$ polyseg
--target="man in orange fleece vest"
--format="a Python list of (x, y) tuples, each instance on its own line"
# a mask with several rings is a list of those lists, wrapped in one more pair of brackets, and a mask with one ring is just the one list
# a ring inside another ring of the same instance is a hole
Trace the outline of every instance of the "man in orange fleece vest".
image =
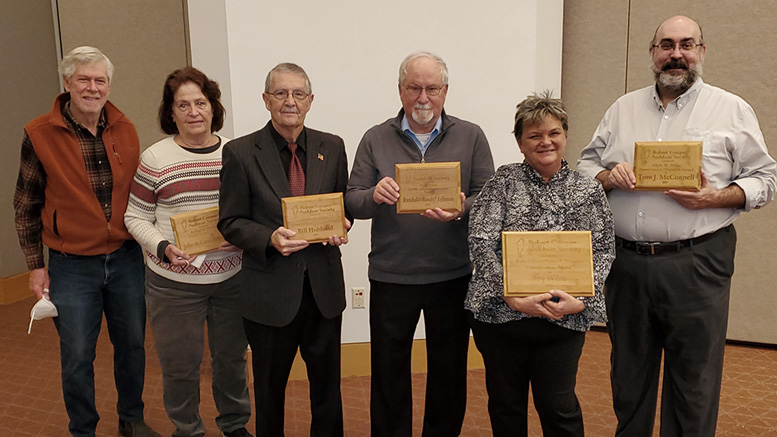
[[(60, 337), (63, 394), (67, 412), (70, 418), (69, 430), (73, 436), (94, 436), (99, 417), (94, 400), (94, 362), (96, 345), (104, 312), (114, 351), (114, 374), (118, 397), (119, 433), (123, 436), (160, 436), (144, 424), (142, 395), (145, 369), (144, 337), (145, 329), (144, 277), (141, 249), (124, 227), (123, 217), (128, 200), (129, 190), (138, 162), (139, 142), (134, 126), (108, 99), (114, 65), (96, 48), (83, 46), (73, 49), (61, 62), (61, 72), (66, 92), (56, 98), (51, 112), (35, 119), (25, 126), (19, 175), (14, 198), (16, 228), (30, 273), (29, 288), (36, 297), (51, 299), (60, 314), (54, 321)], [(49, 247), (49, 270), (45, 270), (42, 243)]]

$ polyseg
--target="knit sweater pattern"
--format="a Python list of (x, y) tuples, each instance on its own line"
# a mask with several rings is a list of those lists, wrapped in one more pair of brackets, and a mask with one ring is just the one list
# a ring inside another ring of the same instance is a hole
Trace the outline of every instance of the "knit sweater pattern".
[(154, 144), (141, 154), (140, 161), (131, 190), (125, 220), (127, 228), (144, 249), (146, 264), (149, 269), (165, 278), (184, 283), (205, 284), (222, 282), (238, 272), (242, 262), (242, 252), (217, 251), (208, 253), (205, 260), (199, 268), (192, 266), (175, 266), (157, 257), (156, 253), (159, 243), (166, 240), (175, 245), (175, 238), (170, 219), (172, 215), (218, 206), (222, 149), (226, 140), (221, 137), (221, 145), (215, 150), (208, 153), (196, 153), (179, 146), (171, 136)]

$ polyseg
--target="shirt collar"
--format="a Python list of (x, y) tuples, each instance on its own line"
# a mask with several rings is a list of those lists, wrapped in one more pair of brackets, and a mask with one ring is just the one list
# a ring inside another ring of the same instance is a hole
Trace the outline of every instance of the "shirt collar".
[[(400, 126), (402, 131), (405, 132), (412, 133), (412, 129), (410, 127), (409, 122), (407, 118), (407, 114), (405, 113), (402, 118)], [(436, 131), (439, 133), (441, 131), (442, 123), (442, 115), (440, 115), (435, 123), (432, 133)]]
[[(268, 124), (270, 128), (270, 132), (277, 147), (279, 151), (287, 147), (288, 143), (286, 139), (281, 136), (270, 122)], [(297, 146), (302, 149), (303, 152), (306, 151), (306, 129), (304, 126), (296, 141)]]
[[(675, 103), (681, 106), (685, 106), (693, 99), (697, 96), (704, 83), (701, 77), (698, 77), (692, 86), (682, 94), (670, 103)], [(663, 110), (663, 104), (657, 90), (657, 83), (652, 88), (652, 96), (653, 100), (659, 108)]]
[[(71, 125), (80, 127), (85, 129), (83, 125), (76, 121), (73, 116), (72, 111), (70, 105), (70, 99), (64, 103), (62, 111), (63, 116)], [(100, 113), (98, 120), (97, 126), (100, 128), (104, 128), (107, 124), (105, 112), (105, 109), (103, 108)]]
[(530, 165), (525, 161), (521, 163), (524, 171), (528, 178), (533, 182), (539, 184), (544, 184), (552, 182), (566, 177), (571, 171), (566, 160), (562, 158), (561, 168), (551, 177), (549, 182), (545, 182), (541, 175)]

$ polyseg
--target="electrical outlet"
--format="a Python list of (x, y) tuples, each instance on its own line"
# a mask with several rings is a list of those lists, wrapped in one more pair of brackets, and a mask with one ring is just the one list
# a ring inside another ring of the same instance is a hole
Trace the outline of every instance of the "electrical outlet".
[(365, 287), (352, 287), (352, 308), (357, 309), (362, 309), (366, 308), (365, 301)]

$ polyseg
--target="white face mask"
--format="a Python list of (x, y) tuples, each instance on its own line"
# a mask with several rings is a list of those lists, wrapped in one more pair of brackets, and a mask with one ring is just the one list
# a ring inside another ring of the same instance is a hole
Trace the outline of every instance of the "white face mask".
[(30, 334), (33, 321), (36, 320), (41, 320), (47, 318), (58, 317), (58, 312), (56, 308), (52, 302), (44, 295), (32, 308), (30, 314), (31, 320), (28, 329), (28, 334)]

